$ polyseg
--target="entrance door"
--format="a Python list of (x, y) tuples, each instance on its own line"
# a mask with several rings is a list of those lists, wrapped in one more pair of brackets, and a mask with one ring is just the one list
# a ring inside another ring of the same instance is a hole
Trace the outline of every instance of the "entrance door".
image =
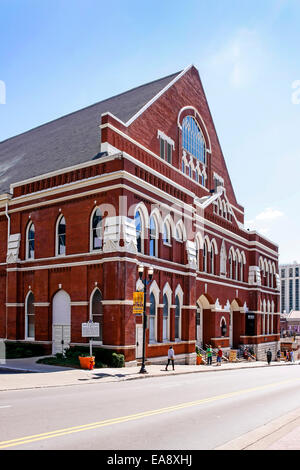
[(52, 314), (52, 321), (53, 325), (52, 338), (52, 354), (61, 353), (65, 350), (64, 349), (68, 348), (71, 341), (71, 312), (70, 297), (65, 291), (61, 290), (53, 297)]
[(54, 354), (59, 353), (63, 353), (65, 349), (69, 347), (69, 343), (71, 342), (71, 327), (67, 325), (53, 325), (53, 342), (52, 353)]
[(143, 326), (136, 326), (136, 359), (138, 359), (142, 358), (143, 354)]

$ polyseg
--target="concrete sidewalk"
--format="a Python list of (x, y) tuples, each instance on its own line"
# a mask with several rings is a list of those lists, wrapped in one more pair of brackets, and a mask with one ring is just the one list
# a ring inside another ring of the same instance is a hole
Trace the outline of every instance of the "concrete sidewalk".
[(300, 450), (300, 409), (297, 409), (276, 419), (260, 427), (237, 438), (219, 447), (214, 450)]
[(197, 373), (214, 372), (263, 367), (285, 367), (299, 364), (297, 363), (274, 362), (269, 366), (264, 362), (222, 363), (222, 366), (190, 365), (177, 365), (174, 372), (170, 368), (167, 372), (164, 365), (152, 365), (146, 366), (148, 374), (139, 374), (140, 367), (120, 368), (122, 369), (110, 368), (95, 369), (92, 371), (45, 365), (43, 364), (36, 364), (37, 358), (7, 360), (5, 365), (0, 365), (0, 391), (29, 389), (38, 388), (57, 387), (86, 384), (116, 382), (165, 376)]

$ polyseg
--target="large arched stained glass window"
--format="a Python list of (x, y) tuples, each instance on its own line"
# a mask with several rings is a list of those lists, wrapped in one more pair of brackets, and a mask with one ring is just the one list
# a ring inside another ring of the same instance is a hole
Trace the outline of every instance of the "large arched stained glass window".
[(206, 147), (204, 138), (200, 128), (196, 120), (192, 116), (188, 116), (183, 119), (182, 126), (182, 142), (183, 148), (197, 159), (203, 163), (206, 163)]

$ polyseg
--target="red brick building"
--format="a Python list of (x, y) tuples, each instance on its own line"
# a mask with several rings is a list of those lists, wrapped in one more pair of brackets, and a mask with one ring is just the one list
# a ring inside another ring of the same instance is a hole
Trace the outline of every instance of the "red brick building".
[(195, 344), (237, 348), (241, 345), (252, 345), (259, 358), (268, 346), (277, 351), (280, 337), (278, 247), (258, 233), (244, 229), (244, 208), (237, 202), (197, 69), (191, 65), (185, 70), (98, 103), (0, 143), (0, 338), (44, 344), (46, 351), (60, 351), (62, 339), (65, 346), (86, 343), (81, 336), (81, 324), (91, 318), (101, 324), (98, 345), (124, 353), (127, 364), (141, 356), (141, 338), (142, 318), (132, 314), (133, 293), (138, 287), (138, 265), (154, 268), (153, 282), (148, 286), (147, 309), (146, 356), (154, 362), (165, 356), (169, 345), (173, 344), (178, 361), (192, 363), (195, 359)]

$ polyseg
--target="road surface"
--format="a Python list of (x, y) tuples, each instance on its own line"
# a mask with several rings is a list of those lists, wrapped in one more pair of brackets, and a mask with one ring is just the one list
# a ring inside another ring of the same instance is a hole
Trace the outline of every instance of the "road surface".
[(214, 449), (279, 417), (300, 407), (300, 365), (290, 366), (203, 373), (110, 383), (99, 383), (64, 387), (0, 392), (0, 449), (105, 449), (109, 450), (174, 449)]

